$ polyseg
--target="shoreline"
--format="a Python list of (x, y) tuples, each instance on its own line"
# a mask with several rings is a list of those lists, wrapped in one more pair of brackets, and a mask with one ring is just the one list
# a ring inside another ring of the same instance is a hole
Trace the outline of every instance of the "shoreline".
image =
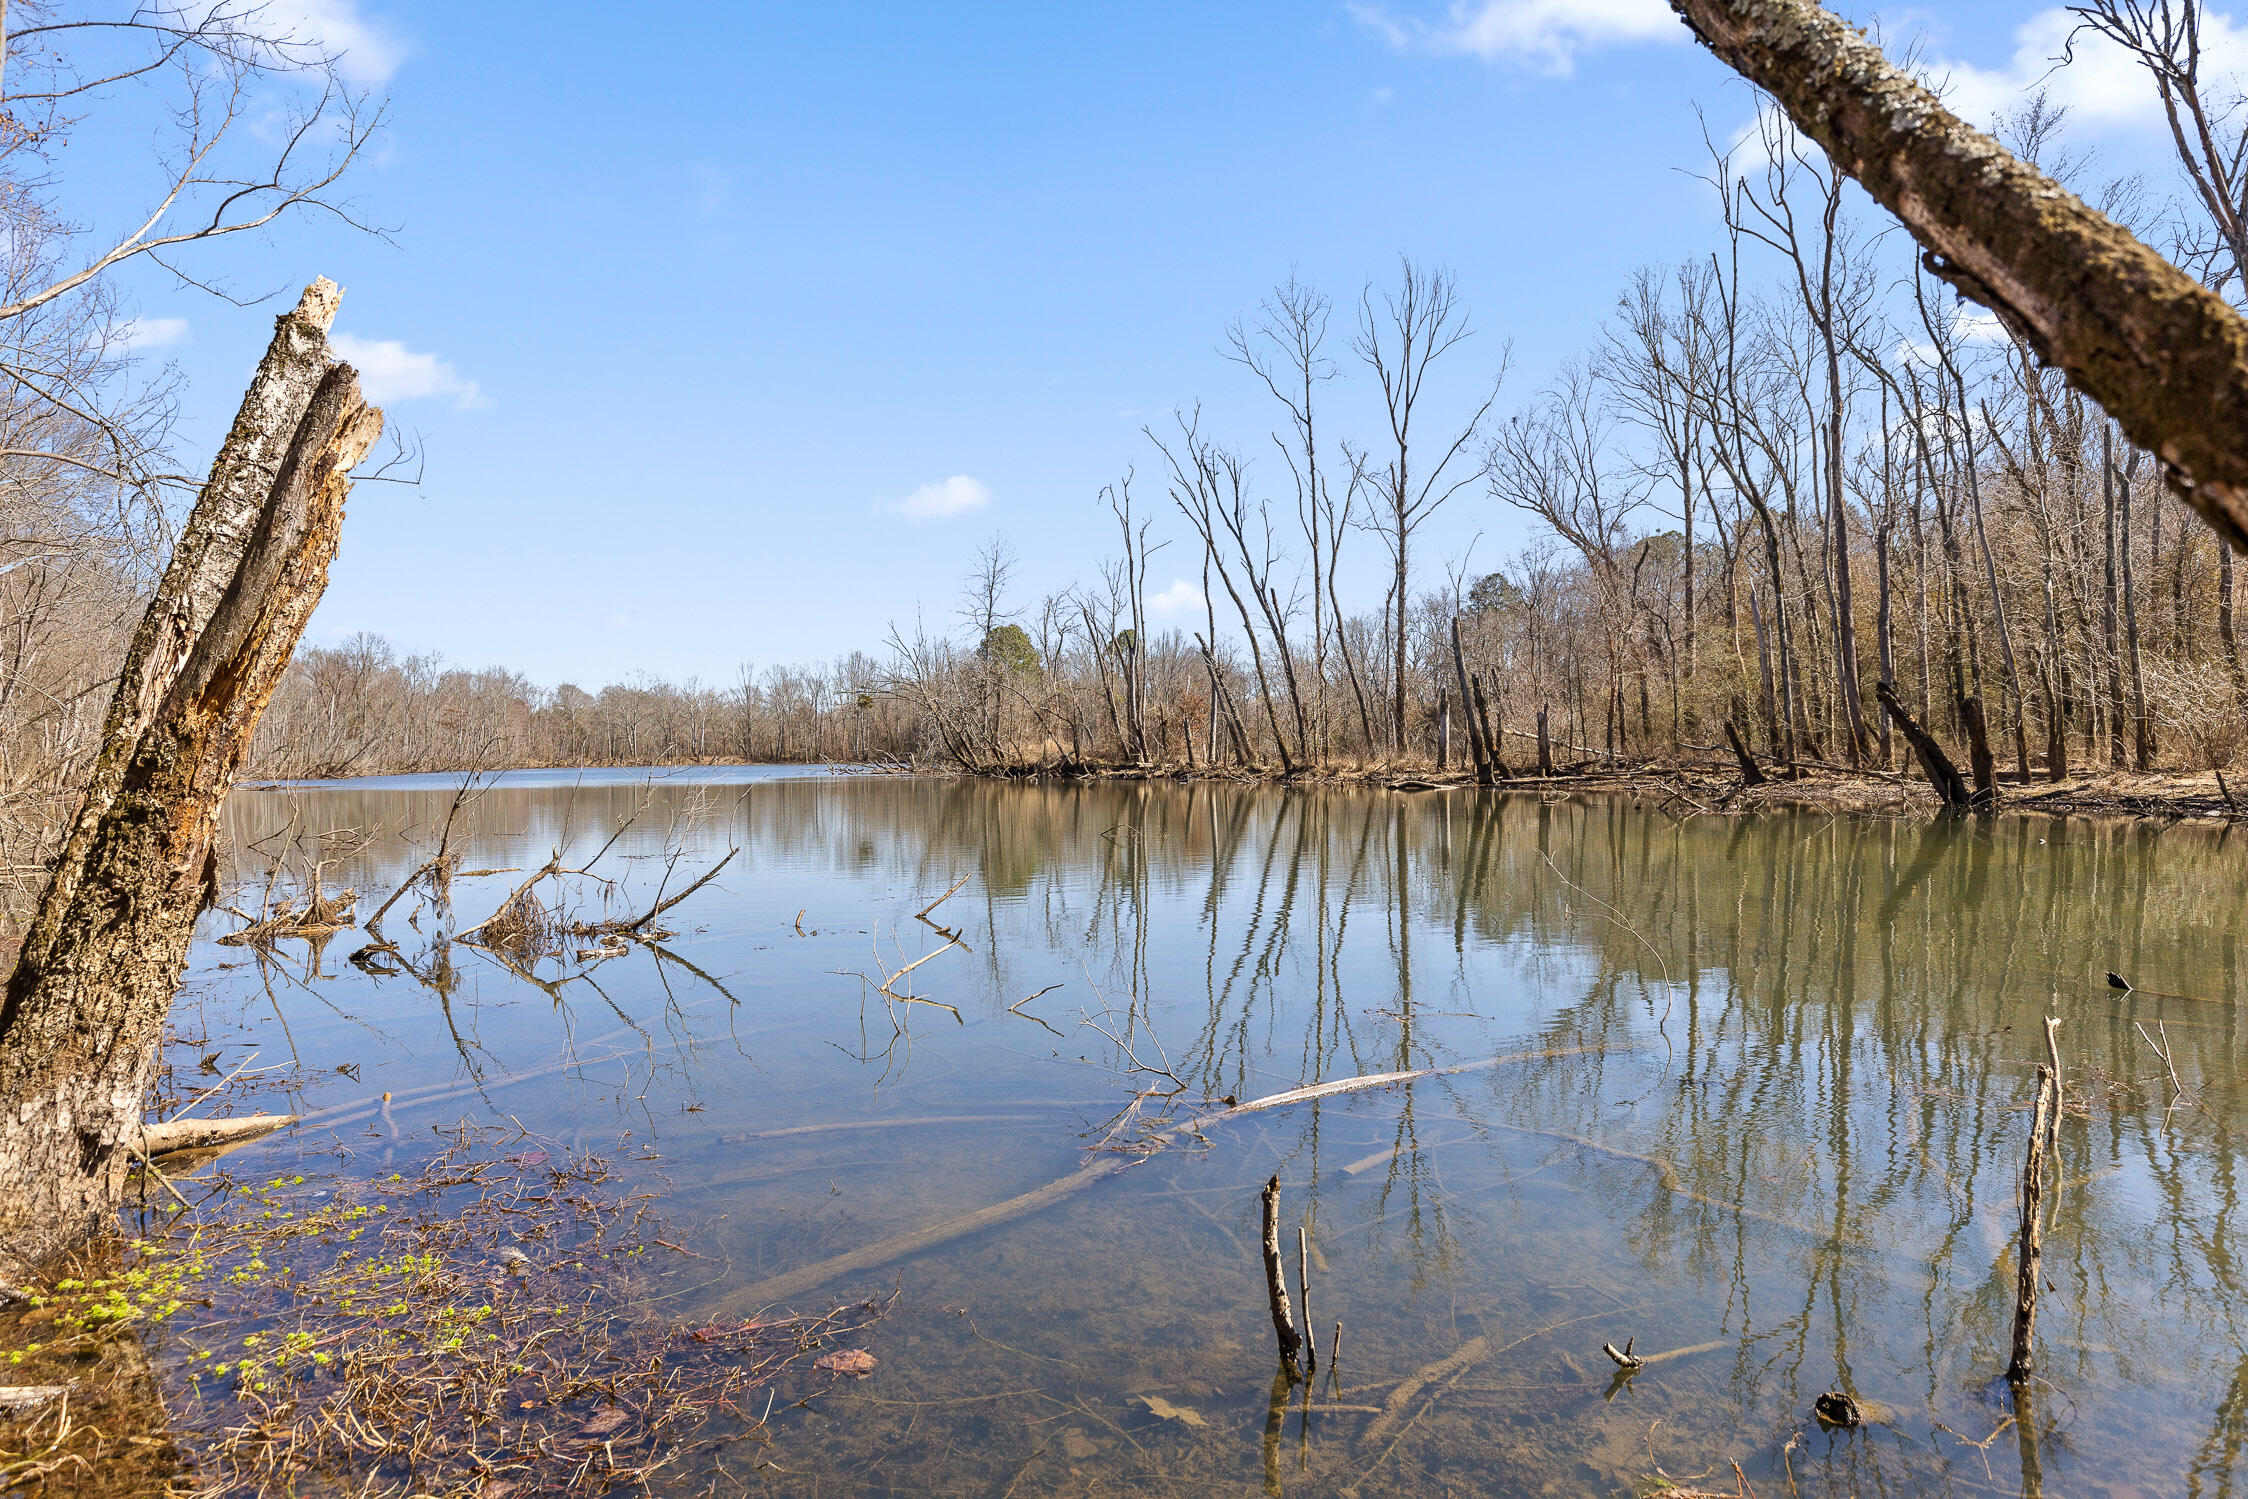
[[(1579, 761), (1550, 775), (1514, 775), (1479, 787), (1472, 770), (1408, 762), (1293, 767), (1059, 760), (971, 770), (948, 765), (837, 761), (781, 762), (710, 760), (653, 765), (513, 766), (498, 774), (644, 771), (654, 776), (755, 767), (854, 776), (919, 776), (997, 781), (1221, 782), (1307, 788), (1388, 790), (1401, 793), (1488, 790), (1512, 793), (1626, 793), (1658, 799), (1660, 806), (1701, 815), (1733, 815), (1770, 810), (1807, 810), (1889, 817), (1945, 815), (1936, 793), (1918, 774), (1807, 763), (1793, 780), (1777, 767), (1766, 767), (1767, 782), (1746, 787), (1731, 761)], [(2108, 770), (2051, 780), (2035, 774), (2027, 784), (2002, 771), (1998, 778), (1998, 806), (1987, 815), (2105, 816), (2223, 824), (2248, 818), (2248, 811), (2215, 772), (2178, 770), (2141, 772)], [(234, 789), (265, 792), (314, 789), (415, 775), (460, 776), (476, 772), (458, 769), (283, 780), (245, 776)]]
[[(1235, 783), (1413, 792), (1473, 790), (1570, 794), (1629, 792), (1702, 815), (1734, 815), (1767, 810), (1820, 810), (1872, 816), (1942, 816), (1945, 812), (1932, 786), (1916, 774), (1806, 764), (1794, 780), (1776, 767), (1765, 767), (1769, 781), (1748, 787), (1729, 762), (1644, 761), (1613, 764), (1586, 762), (1558, 769), (1552, 776), (1515, 775), (1479, 787), (1472, 770), (1408, 764), (1278, 768), (1159, 763), (1067, 762), (980, 772), (928, 771), (994, 780), (1226, 781)], [(2027, 784), (2004, 772), (1997, 777), (1998, 806), (1978, 816), (2026, 813), (2054, 816), (2114, 816), (2223, 824), (2248, 818), (2214, 772), (2175, 771), (2075, 773), (2056, 781), (2034, 775)]]

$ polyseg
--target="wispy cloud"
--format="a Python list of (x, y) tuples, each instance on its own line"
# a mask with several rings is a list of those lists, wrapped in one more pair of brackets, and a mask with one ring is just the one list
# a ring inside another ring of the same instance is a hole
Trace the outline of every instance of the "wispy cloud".
[(385, 22), (364, 13), (356, 0), (262, 0), (261, 22), (337, 58), (337, 66), (348, 81), (371, 88), (388, 82), (405, 59), (408, 49)]
[(991, 492), (986, 485), (968, 475), (957, 475), (918, 487), (896, 506), (897, 511), (910, 519), (920, 521), (946, 519), (980, 509), (989, 503)]
[[(2078, 30), (2080, 18), (2067, 8), (2054, 5), (2033, 15), (2014, 30), (2014, 52), (2004, 65), (1987, 68), (1956, 60), (1934, 59), (1926, 66), (1929, 78), (1943, 93), (1950, 108), (1971, 124), (1988, 128), (1999, 115), (2019, 107), (2028, 96), (2043, 87), (2055, 104), (2067, 106), (2072, 126), (2095, 129), (2137, 129), (2164, 125), (2160, 99), (2147, 72), (2122, 49), (2092, 33)], [(2201, 19), (2202, 78), (2219, 93), (2248, 71), (2248, 31), (2227, 14), (2205, 9)]]
[(1169, 619), (1199, 611), (1204, 607), (1204, 596), (1197, 586), (1185, 579), (1175, 578), (1167, 588), (1148, 596), (1146, 606), (1149, 613), (1158, 619)]
[(368, 340), (348, 334), (337, 334), (330, 340), (338, 353), (358, 370), (363, 392), (372, 403), (385, 404), (429, 398), (449, 399), (455, 410), (476, 410), (490, 406), (476, 381), (461, 376), (451, 363), (434, 354), (412, 351), (400, 340)]
[(1665, 0), (1454, 0), (1439, 21), (1397, 17), (1380, 4), (1351, 0), (1349, 12), (1399, 49), (1473, 55), (1486, 62), (1507, 64), (1561, 77), (1573, 73), (1579, 54), (1604, 47), (1647, 42), (1683, 42), (1689, 36)]
[(185, 341), (189, 332), (189, 320), (179, 317), (133, 318), (116, 329), (116, 340), (135, 353), (170, 347)]

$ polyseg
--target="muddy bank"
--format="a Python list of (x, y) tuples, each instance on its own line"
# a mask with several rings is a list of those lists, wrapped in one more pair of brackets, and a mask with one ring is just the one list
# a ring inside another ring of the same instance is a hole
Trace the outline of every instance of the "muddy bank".
[[(1889, 816), (1936, 815), (1943, 809), (1930, 784), (1916, 774), (1823, 765), (1803, 765), (1794, 779), (1774, 766), (1763, 784), (1748, 786), (1730, 763), (1650, 760), (1641, 762), (1582, 763), (1558, 768), (1553, 775), (1528, 774), (1497, 778), (1490, 789), (1563, 795), (1593, 792), (1627, 793), (1680, 814), (1729, 814), (1781, 808), (1804, 808)], [(2229, 822), (2248, 815), (2232, 780), (2216, 772), (2114, 772), (2022, 781), (2000, 774), (1998, 810), (2063, 815), (2100, 815)], [(1416, 792), (1478, 789), (1472, 769), (1438, 769), (1426, 763), (1339, 764), (1282, 771), (1276, 767), (1063, 761), (983, 773), (989, 780), (1194, 781), (1374, 789)]]

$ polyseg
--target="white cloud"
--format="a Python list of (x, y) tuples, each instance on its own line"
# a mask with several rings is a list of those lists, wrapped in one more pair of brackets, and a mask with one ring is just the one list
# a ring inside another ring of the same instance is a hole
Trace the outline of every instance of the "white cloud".
[(482, 409), (489, 406), (476, 381), (462, 377), (450, 363), (433, 354), (413, 352), (398, 340), (370, 340), (340, 333), (330, 339), (337, 352), (357, 369), (366, 398), (377, 405), (428, 398), (450, 398), (454, 410)]
[(262, 19), (286, 31), (293, 40), (316, 47), (337, 59), (340, 70), (350, 82), (371, 88), (388, 82), (404, 59), (408, 49), (383, 22), (364, 15), (356, 0), (263, 0)]
[(1146, 601), (1146, 608), (1150, 614), (1160, 619), (1168, 619), (1203, 609), (1205, 601), (1203, 594), (1195, 585), (1184, 579), (1174, 578), (1169, 587), (1149, 596)]
[(922, 485), (909, 494), (896, 508), (909, 519), (921, 521), (949, 518), (982, 508), (989, 503), (991, 492), (986, 485), (968, 475), (956, 475), (941, 481)]
[(1363, 23), (1382, 34), (1393, 46), (1473, 55), (1486, 62), (1504, 62), (1556, 76), (1571, 74), (1580, 51), (1641, 42), (1682, 42), (1690, 37), (1665, 0), (1453, 0), (1441, 22), (1400, 21), (1377, 5), (1354, 0), (1347, 8)]
[[(2058, 5), (2036, 13), (2014, 31), (2014, 53), (2004, 66), (1987, 68), (1955, 60), (1931, 61), (1927, 74), (1946, 98), (1947, 105), (1969, 123), (1986, 128), (2042, 87), (2056, 104), (2066, 106), (2073, 127), (2105, 130), (2165, 128), (2159, 97), (2148, 74), (2123, 49), (2089, 32), (2077, 32), (2078, 16)], [(2201, 18), (2203, 84), (2220, 93), (2248, 69), (2248, 32), (2227, 15), (2210, 11)]]
[(138, 353), (172, 346), (185, 341), (189, 331), (188, 319), (176, 317), (134, 318), (122, 324), (116, 331), (116, 339), (134, 353)]

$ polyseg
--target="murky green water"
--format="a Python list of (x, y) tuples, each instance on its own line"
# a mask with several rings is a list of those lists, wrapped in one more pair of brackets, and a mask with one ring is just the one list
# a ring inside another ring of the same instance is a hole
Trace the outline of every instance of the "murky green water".
[[(1353, 1075), (1547, 1054), (1243, 1118), (1022, 1219), (789, 1297), (800, 1311), (895, 1287), (898, 1307), (869, 1334), (873, 1378), (778, 1389), (770, 1444), (718, 1445), (672, 1475), (681, 1492), (738, 1484), (788, 1493), (1645, 1493), (1669, 1481), (1769, 1493), (2232, 1493), (2248, 1473), (2248, 1288), (2242, 1287), (2240, 942), (2248, 845), (2213, 830), (2019, 820), (1940, 826), (1799, 816), (1682, 820), (1624, 802), (1158, 786), (1042, 786), (857, 778), (638, 784), (493, 790), (475, 808), (469, 867), (537, 866), (557, 844), (587, 853), (636, 815), (602, 867), (629, 874), (629, 907), (683, 848), (671, 885), (739, 846), (722, 878), (672, 915), (671, 961), (639, 948), (549, 992), (468, 949), (387, 924), (431, 984), (351, 968), (347, 933), (313, 967), (261, 968), (237, 948), (200, 945), (179, 1022), (232, 1065), (247, 1049), (360, 1071), (303, 1093), (303, 1108), (479, 1080), (477, 1088), (261, 1149), (278, 1157), (343, 1144), (362, 1171), (414, 1154), (432, 1124), (510, 1117), (537, 1134), (604, 1144), (671, 1187), (666, 1209), (709, 1272), (680, 1313), (744, 1312), (769, 1277), (1022, 1193), (1074, 1170), (1134, 1090), (1183, 1084), (1182, 1109)], [(2061, 1015), (2068, 1090), (2037, 1380), (2019, 1424), (2004, 1388), (2019, 1178), (2045, 1014)], [(229, 812), (243, 849), (286, 828), (374, 835), (329, 875), (384, 894), (433, 844), (445, 791), (348, 786), (239, 794)], [(1277, 1172), (1288, 1222), (1314, 1225), (1313, 1316), (1341, 1357), (1276, 1415), (1272, 1336), (1256, 1258), (1259, 1186)], [(965, 941), (910, 975), (922, 1003), (892, 1009), (861, 982), (945, 944), (914, 912), (965, 877), (931, 916)], [(1879, 1418), (1854, 1432), (1821, 1429), (1811, 1402), (1841, 1386)], [(463, 881), (459, 923), (481, 920), (519, 875)], [(1665, 1358), (1619, 1384), (1600, 1344), (1626, 1341)], [(2112, 993), (2106, 970), (2193, 999)]]

